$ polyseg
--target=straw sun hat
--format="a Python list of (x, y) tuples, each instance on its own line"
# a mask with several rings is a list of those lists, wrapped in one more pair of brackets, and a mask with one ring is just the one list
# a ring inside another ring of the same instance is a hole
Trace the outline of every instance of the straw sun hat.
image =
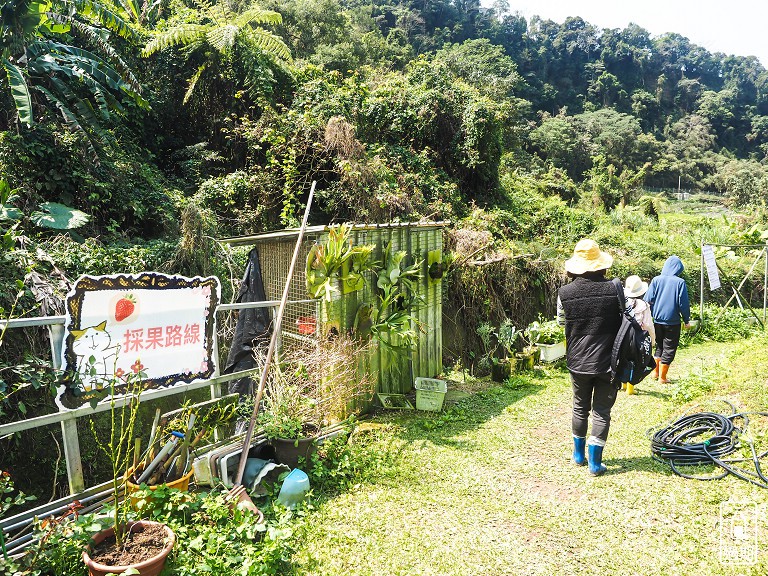
[(565, 261), (565, 270), (570, 273), (578, 275), (588, 272), (592, 272), (609, 268), (613, 262), (613, 257), (607, 253), (600, 250), (596, 242), (590, 239), (582, 239), (575, 245), (573, 256), (569, 259)]
[(648, 291), (648, 283), (644, 282), (640, 277), (636, 275), (631, 276), (627, 277), (625, 284), (624, 291), (626, 297), (636, 298), (640, 297)]

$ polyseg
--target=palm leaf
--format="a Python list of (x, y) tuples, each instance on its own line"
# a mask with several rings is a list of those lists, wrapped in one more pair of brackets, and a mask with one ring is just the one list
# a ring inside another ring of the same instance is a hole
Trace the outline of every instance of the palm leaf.
[(6, 59), (3, 59), (3, 65), (6, 71), (12, 95), (20, 121), (30, 126), (34, 123), (32, 108), (32, 104), (31, 95), (23, 73), (20, 69)]
[(98, 152), (91, 138), (76, 116), (66, 105), (61, 99), (44, 87), (38, 85), (33, 88), (43, 94), (50, 104), (58, 109), (64, 120), (65, 124), (70, 131), (80, 134), (83, 137), (95, 163), (99, 164), (99, 157)]
[(104, 27), (125, 39), (136, 42), (139, 38), (138, 33), (125, 20), (102, 4), (88, 0), (58, 0), (65, 6), (73, 6), (77, 13), (90, 18)]
[(85, 36), (104, 54), (108, 57), (119, 71), (124, 79), (131, 87), (134, 92), (140, 93), (142, 89), (139, 82), (128, 65), (122, 59), (106, 39), (100, 34), (100, 30), (91, 26), (78, 22), (73, 22), (73, 27), (75, 28)]

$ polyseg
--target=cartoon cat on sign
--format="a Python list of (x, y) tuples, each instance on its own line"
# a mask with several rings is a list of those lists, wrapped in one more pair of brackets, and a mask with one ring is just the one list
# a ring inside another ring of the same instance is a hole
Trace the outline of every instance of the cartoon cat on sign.
[[(77, 370), (83, 390), (87, 392), (97, 386), (100, 381), (112, 375), (113, 371), (114, 359), (112, 359), (108, 365), (107, 360), (118, 355), (119, 345), (112, 346), (112, 339), (106, 328), (106, 320), (97, 325), (88, 327), (81, 330), (70, 330), (74, 338), (72, 349), (77, 358)], [(90, 357), (95, 357), (95, 362), (91, 364)]]

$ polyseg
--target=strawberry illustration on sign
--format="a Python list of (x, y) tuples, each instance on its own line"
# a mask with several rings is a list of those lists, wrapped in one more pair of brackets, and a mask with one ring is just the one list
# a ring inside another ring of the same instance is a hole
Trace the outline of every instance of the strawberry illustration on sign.
[(136, 300), (132, 294), (128, 293), (118, 300), (115, 306), (115, 319), (119, 322), (129, 317), (134, 312)]

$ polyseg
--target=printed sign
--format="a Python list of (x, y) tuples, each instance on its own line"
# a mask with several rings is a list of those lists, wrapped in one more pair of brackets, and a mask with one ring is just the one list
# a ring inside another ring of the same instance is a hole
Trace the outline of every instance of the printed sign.
[(720, 281), (713, 248), (711, 245), (702, 245), (702, 252), (710, 286), (710, 290), (713, 291), (721, 287)]
[(151, 271), (134, 275), (86, 276), (79, 278), (67, 298), (66, 309), (66, 337), (62, 352), (62, 366), (65, 372), (65, 382), (58, 390), (57, 403), (62, 411), (103, 400), (113, 392), (117, 394), (129, 383), (140, 386), (142, 390), (161, 388), (211, 377), (215, 370), (213, 354), (213, 336), (215, 332), (215, 311), (220, 299), (220, 285), (217, 278), (169, 276)]

